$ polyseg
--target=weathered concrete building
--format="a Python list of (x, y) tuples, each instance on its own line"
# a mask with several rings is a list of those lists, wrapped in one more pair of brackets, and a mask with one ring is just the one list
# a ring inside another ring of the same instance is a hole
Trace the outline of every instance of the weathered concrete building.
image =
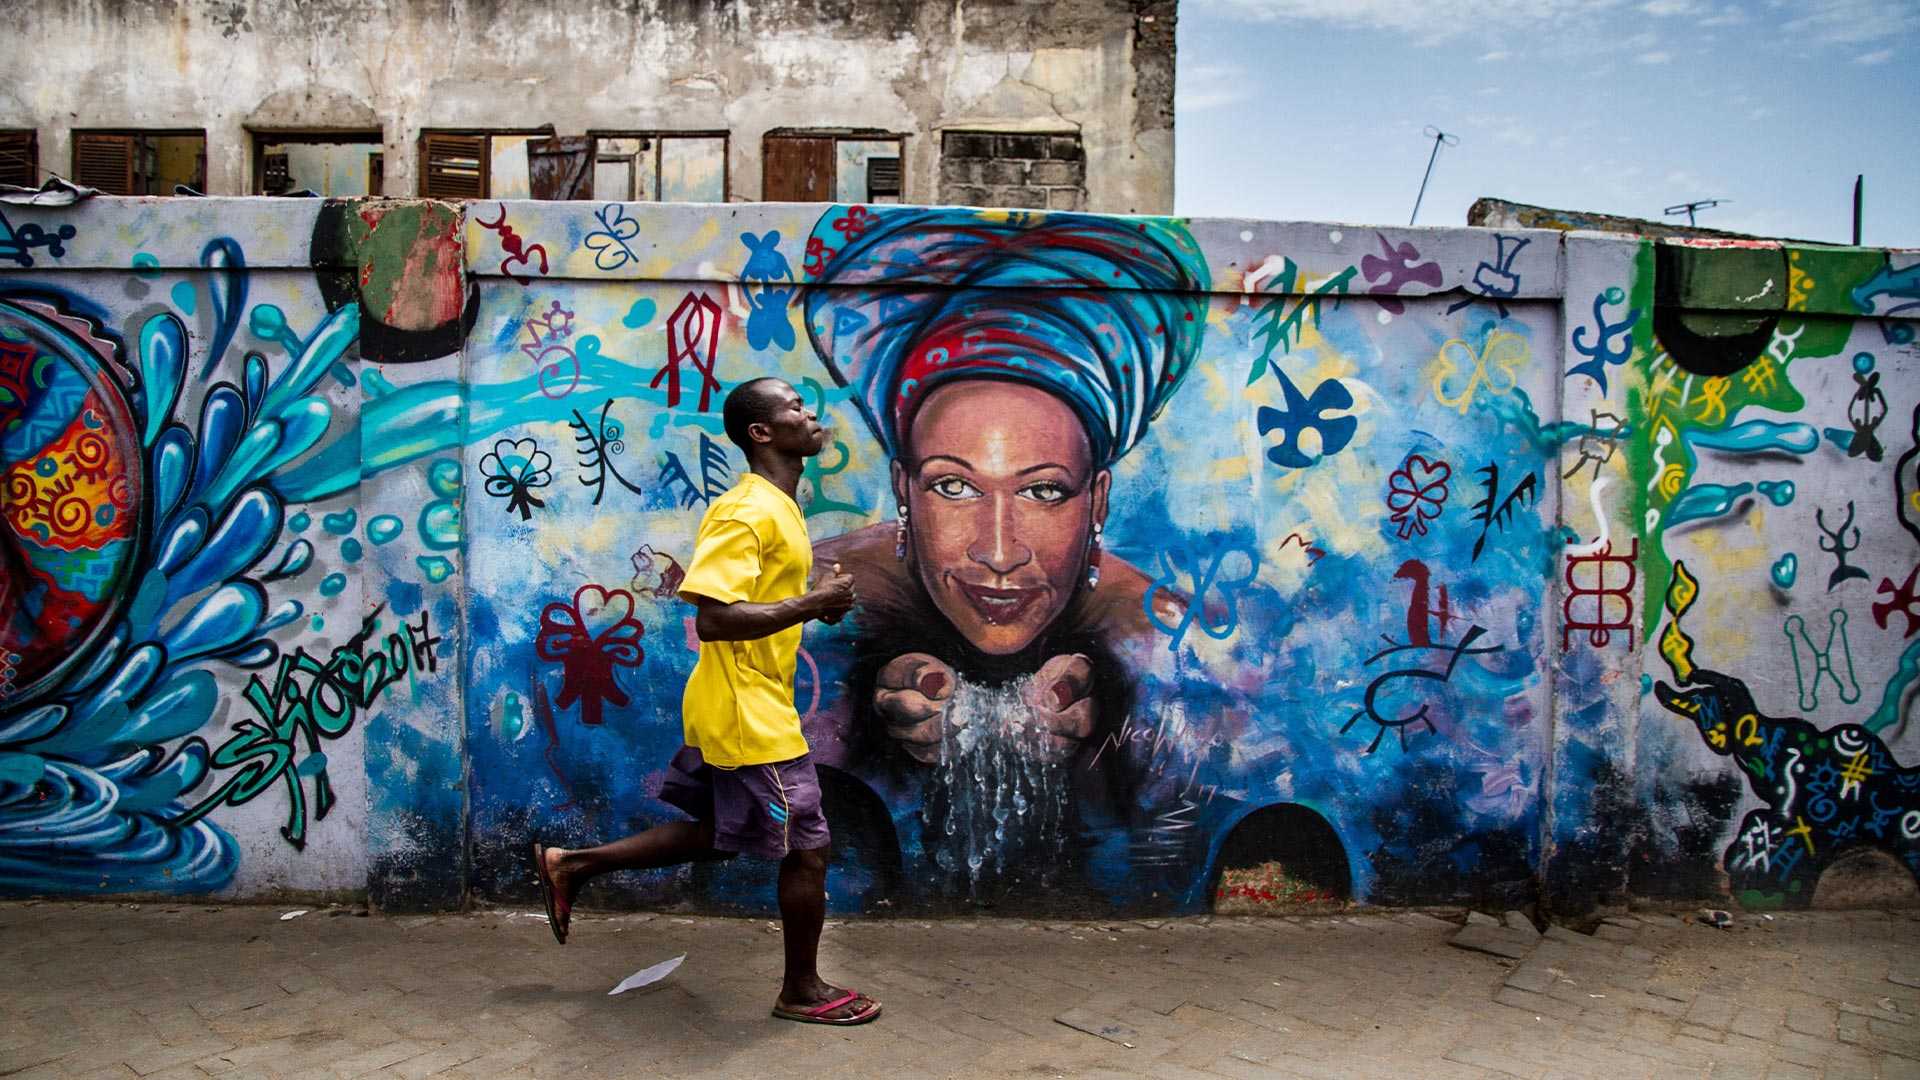
[(170, 194), (177, 183), (208, 193), (422, 194), (453, 198), (597, 197), (620, 200), (921, 202), (1166, 214), (1173, 204), (1174, 1), (1166, 0), (911, 2), (907, 0), (571, 0), (549, 5), (506, 5), (484, 0), (333, 0), (299, 4), (261, 0), (214, 4), (170, 0), (24, 0), (9, 7), (8, 70), (33, 73), (0, 86), (0, 179), (32, 185), (50, 171), (117, 194)]

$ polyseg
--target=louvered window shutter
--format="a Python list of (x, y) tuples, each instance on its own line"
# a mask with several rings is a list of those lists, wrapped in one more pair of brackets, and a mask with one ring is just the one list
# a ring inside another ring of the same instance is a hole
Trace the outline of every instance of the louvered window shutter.
[(94, 188), (106, 194), (125, 195), (138, 194), (135, 179), (135, 136), (97, 133), (74, 133), (74, 182), (82, 186)]
[(454, 135), (439, 133), (426, 133), (422, 137), (421, 195), (428, 198), (471, 199), (487, 197), (489, 189), (489, 141), (486, 135)]
[(37, 137), (34, 131), (9, 131), (0, 133), (0, 183), (11, 184), (26, 187), (38, 187)]

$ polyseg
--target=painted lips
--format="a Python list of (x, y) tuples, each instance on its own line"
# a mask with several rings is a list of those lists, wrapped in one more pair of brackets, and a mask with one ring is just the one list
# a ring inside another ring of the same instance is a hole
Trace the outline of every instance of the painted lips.
[(1044, 590), (1036, 588), (996, 588), (957, 581), (959, 589), (972, 605), (990, 624), (1003, 625), (1017, 622), (1041, 597)]

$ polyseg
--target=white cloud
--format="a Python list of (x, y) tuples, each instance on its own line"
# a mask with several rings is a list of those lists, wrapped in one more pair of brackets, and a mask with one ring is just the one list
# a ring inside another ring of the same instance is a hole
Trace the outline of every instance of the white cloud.
[(1670, 63), (1673, 58), (1671, 53), (1664, 51), (1651, 51), (1635, 57), (1635, 62), (1644, 65), (1660, 65)]
[(1604, 10), (1621, 6), (1622, 0), (1450, 0), (1446, 2), (1409, 3), (1404, 0), (1202, 0), (1201, 5), (1229, 16), (1271, 21), (1319, 22), (1352, 28), (1399, 32), (1429, 45), (1469, 34), (1482, 34), (1491, 29), (1514, 28), (1536, 31), (1571, 22), (1583, 22)]
[(1194, 112), (1223, 107), (1237, 103), (1251, 97), (1247, 72), (1235, 64), (1201, 64), (1180, 70), (1176, 87), (1176, 108), (1184, 112)]
[(1704, 15), (1710, 10), (1709, 6), (1696, 0), (1647, 0), (1638, 7), (1641, 12), (1658, 17), (1695, 16)]
[(1883, 48), (1857, 56), (1853, 62), (1858, 65), (1864, 65), (1869, 66), (1883, 63), (1893, 58), (1895, 51), (1891, 48)]
[(1496, 49), (1487, 52), (1478, 57), (1478, 62), (1485, 63), (1495, 62), (1507, 59), (1511, 56), (1510, 52), (1502, 49)]
[(1781, 29), (1790, 37), (1804, 37), (1823, 44), (1858, 44), (1889, 40), (1920, 29), (1920, 6), (1907, 0), (1771, 0), (1771, 7), (1789, 14)]

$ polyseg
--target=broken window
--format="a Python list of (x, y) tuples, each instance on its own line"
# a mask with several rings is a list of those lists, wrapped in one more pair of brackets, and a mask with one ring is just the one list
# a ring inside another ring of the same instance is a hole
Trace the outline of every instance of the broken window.
[(381, 195), (383, 178), (377, 163), (382, 157), (382, 136), (378, 130), (350, 132), (253, 132), (254, 152), (254, 194), (275, 195), (306, 190), (325, 197)]
[(202, 131), (74, 131), (72, 179), (78, 184), (116, 195), (172, 195), (178, 187), (204, 194), (206, 186), (206, 138)]
[(711, 202), (726, 201), (726, 133), (598, 132), (583, 136), (556, 136), (547, 131), (531, 132), (429, 132), (422, 135), (422, 194), (429, 197), (510, 199)]
[(725, 133), (604, 132), (595, 134), (593, 169), (593, 197), (611, 201), (726, 202), (728, 138)]
[(901, 201), (904, 193), (903, 173), (904, 137), (883, 132), (770, 132), (763, 141), (763, 201), (872, 203)]
[(36, 132), (30, 129), (22, 130), (0, 130), (0, 183), (9, 184), (25, 187), (37, 187), (39, 183), (39, 164)]

